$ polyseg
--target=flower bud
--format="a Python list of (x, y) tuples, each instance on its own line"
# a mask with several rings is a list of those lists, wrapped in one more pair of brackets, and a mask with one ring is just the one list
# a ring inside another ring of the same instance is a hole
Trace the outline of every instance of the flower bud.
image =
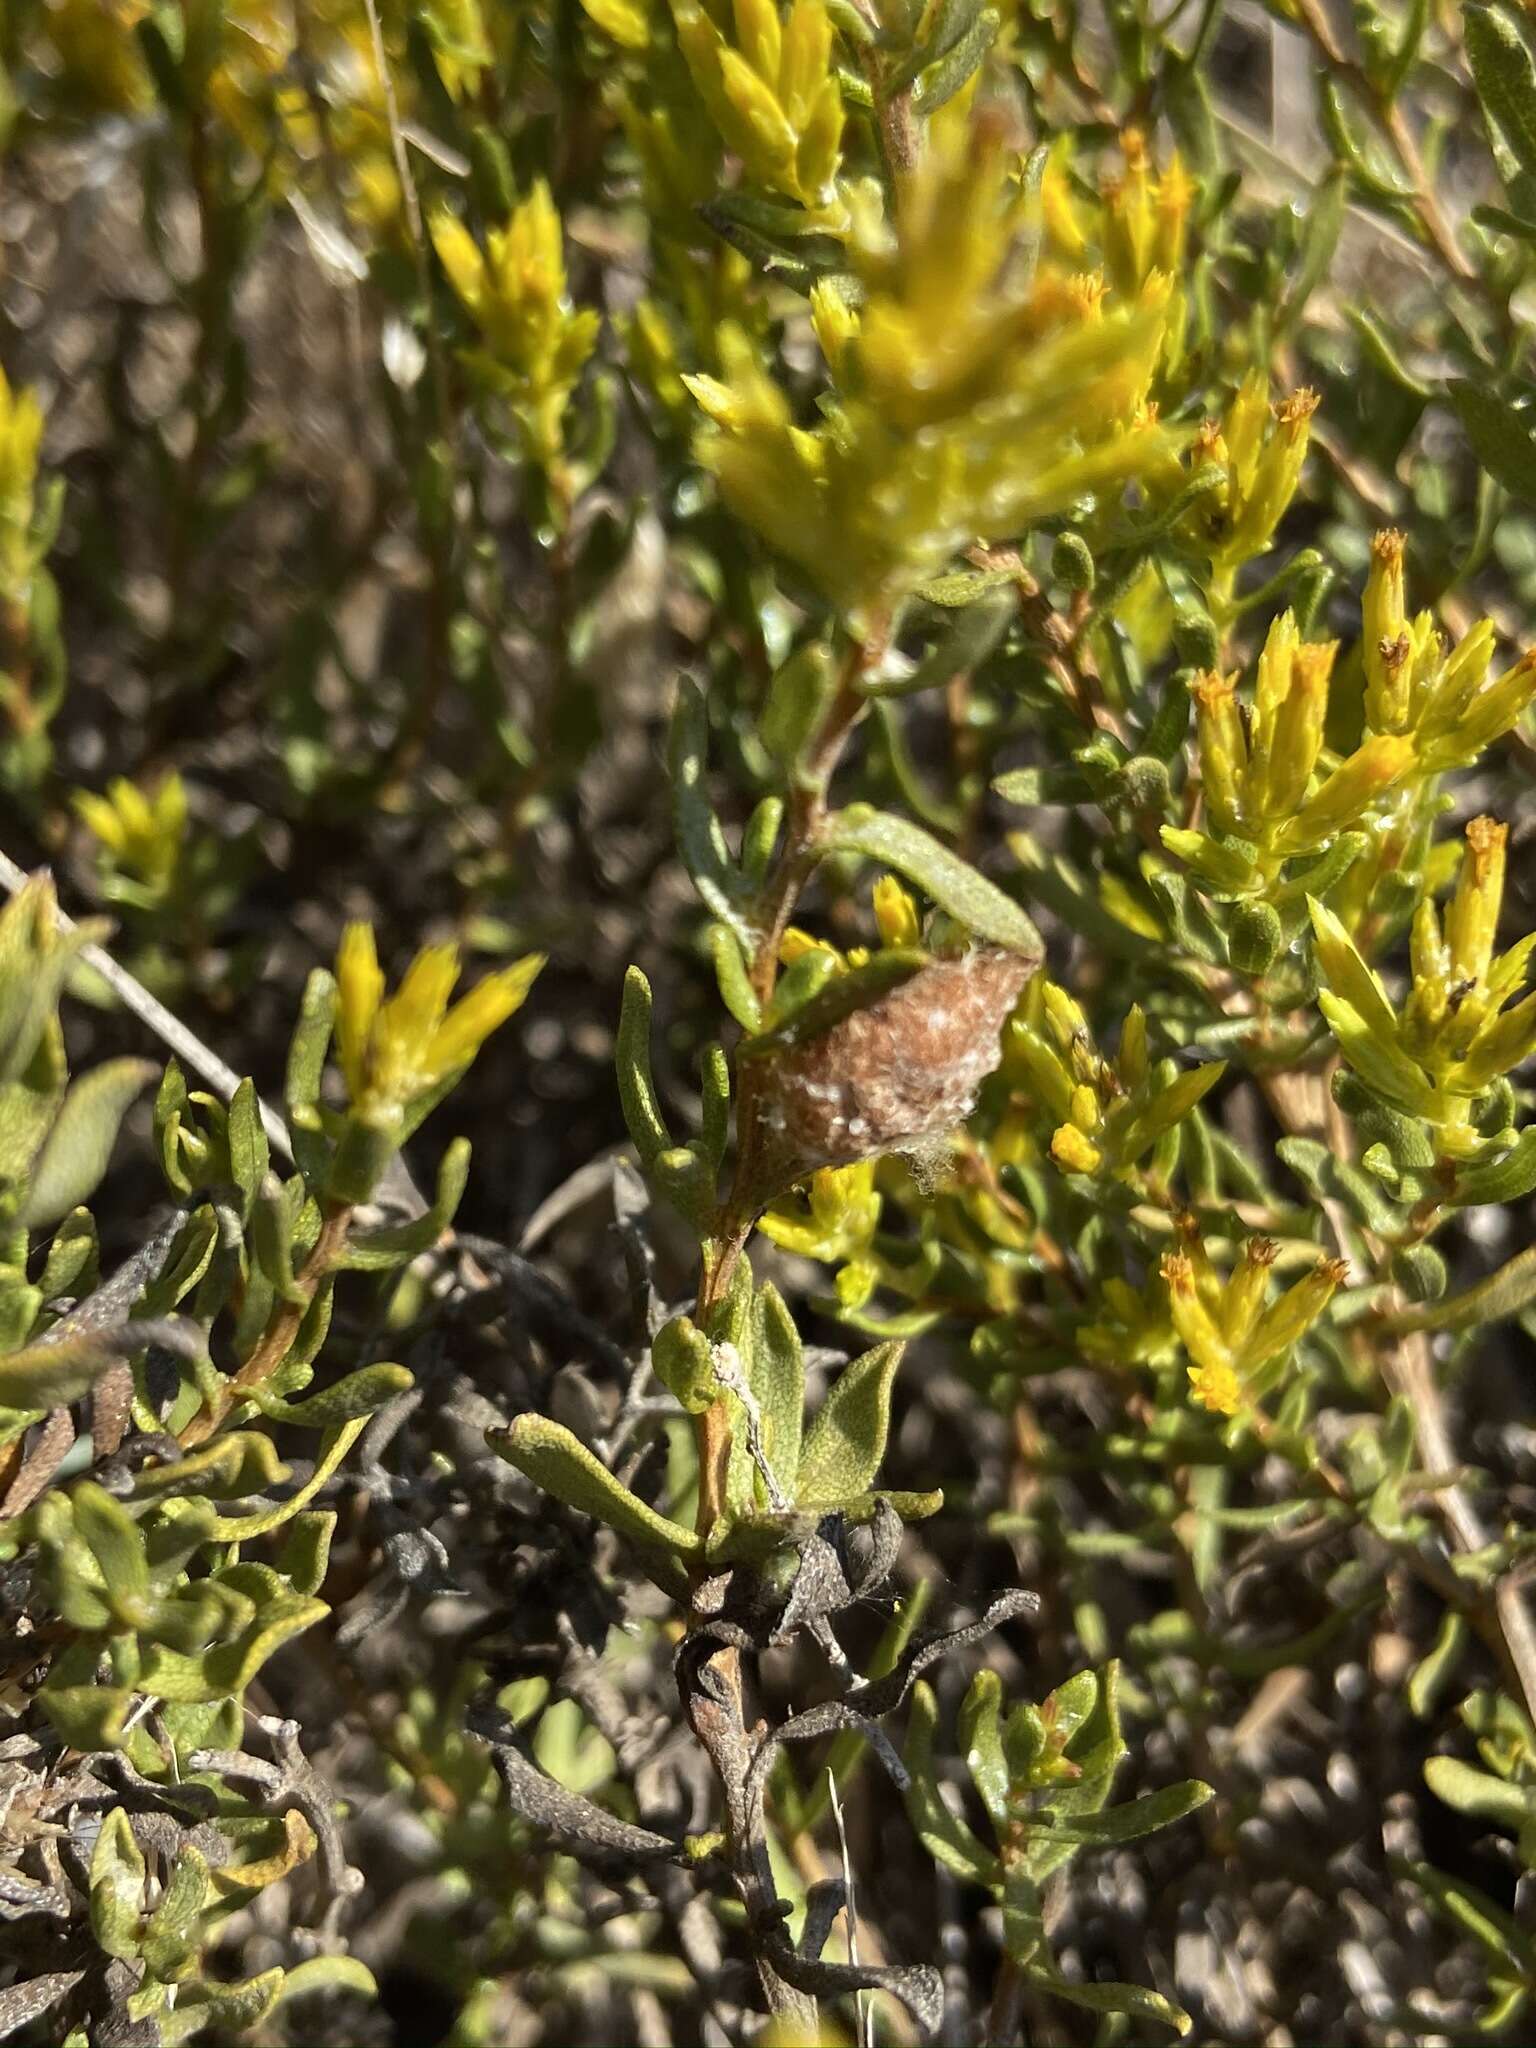
[(1222, 1327), (1229, 1343), (1240, 1348), (1246, 1342), (1262, 1309), (1277, 1249), (1272, 1240), (1261, 1236), (1249, 1239), (1224, 1293), (1221, 1308)]
[(893, 876), (880, 877), (873, 890), (873, 909), (882, 942), (887, 948), (910, 948), (919, 945), (921, 936), (917, 907), (913, 898)]
[(1197, 677), (1191, 686), (1197, 709), (1197, 735), (1206, 806), (1213, 822), (1222, 830), (1234, 834), (1241, 832), (1245, 821), (1244, 793), (1247, 771), (1247, 745), (1236, 703), (1236, 677), (1207, 672)]
[(1366, 718), (1375, 732), (1400, 733), (1408, 728), (1411, 643), (1404, 600), (1404, 536), (1391, 528), (1378, 531), (1372, 542), (1372, 560), (1362, 604), (1361, 654), (1366, 683)]
[(1102, 1164), (1103, 1153), (1076, 1124), (1064, 1124), (1054, 1132), (1050, 1147), (1051, 1157), (1063, 1171), (1092, 1175)]
[(1485, 816), (1472, 819), (1465, 829), (1465, 851), (1455, 894), (1447, 915), (1445, 938), (1454, 972), (1466, 981), (1483, 982), (1491, 961), (1503, 893), (1508, 827)]
[(1334, 771), (1310, 800), (1304, 804), (1279, 837), (1286, 852), (1303, 852), (1318, 846), (1357, 821), (1368, 806), (1389, 787), (1408, 773), (1416, 758), (1413, 743), (1404, 736), (1380, 735), (1368, 739)]
[(1053, 545), (1051, 561), (1051, 578), (1073, 593), (1090, 592), (1094, 586), (1096, 571), (1092, 554), (1083, 538), (1074, 532), (1066, 532), (1057, 536)]
[(1291, 1348), (1318, 1319), (1340, 1284), (1348, 1277), (1348, 1266), (1341, 1260), (1324, 1260), (1294, 1285), (1260, 1317), (1244, 1349), (1244, 1362), (1250, 1369), (1275, 1358)]
[(1230, 1374), (1232, 1370), (1232, 1355), (1226, 1340), (1202, 1298), (1197, 1283), (1194, 1263), (1185, 1252), (1165, 1254), (1160, 1270), (1169, 1290), (1170, 1314), (1179, 1337), (1195, 1366), (1213, 1375)]
[(1338, 642), (1302, 642), (1293, 652), (1288, 691), (1277, 713), (1270, 747), (1265, 805), (1266, 817), (1279, 821), (1289, 817), (1304, 798), (1323, 743), (1331, 677)]
[(1320, 401), (1317, 392), (1303, 389), (1282, 400), (1275, 408), (1275, 428), (1252, 467), (1250, 484), (1246, 488), (1228, 540), (1222, 551), (1224, 558), (1239, 564), (1267, 548), (1297, 489), (1308, 446), (1311, 418)]

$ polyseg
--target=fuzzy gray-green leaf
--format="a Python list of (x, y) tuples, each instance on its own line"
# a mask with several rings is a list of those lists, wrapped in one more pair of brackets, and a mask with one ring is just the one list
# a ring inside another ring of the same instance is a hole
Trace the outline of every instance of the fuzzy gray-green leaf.
[(22, 1221), (32, 1227), (52, 1223), (89, 1198), (106, 1170), (122, 1119), (131, 1103), (156, 1076), (157, 1069), (144, 1060), (125, 1058), (106, 1062), (71, 1085), (37, 1156), (20, 1213)]
[(804, 1503), (833, 1504), (869, 1491), (883, 1458), (889, 1425), (892, 1387), (904, 1348), (900, 1342), (879, 1345), (850, 1363), (836, 1380), (806, 1434), (795, 1489), (796, 1499)]
[(835, 815), (829, 825), (826, 843), (831, 851), (859, 854), (894, 869), (916, 883), (941, 908), (975, 934), (1038, 961), (1045, 949), (1032, 919), (995, 884), (923, 828), (897, 815), (857, 805)]

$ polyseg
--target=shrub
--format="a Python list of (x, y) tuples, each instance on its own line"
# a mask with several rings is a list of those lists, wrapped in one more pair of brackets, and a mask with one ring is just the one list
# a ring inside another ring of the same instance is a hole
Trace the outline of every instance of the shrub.
[[(599, 0), (505, 11), (467, 0), (21, 0), (0, 28), (13, 374), (0, 378), (0, 741), (10, 901), (0, 918), (1, 2032), (104, 2048), (197, 2039), (710, 2040), (1510, 2037), (1535, 1990), (1536, 1738), (1525, 1350), (1536, 1336), (1529, 840), (1533, 455), (1525, 300), (1536, 229), (1536, 59), (1513, 9), (1276, 7), (1273, 25), (1204, 6), (1004, 9), (969, 0)], [(63, 916), (49, 865), (121, 919)], [(1253, 120), (1266, 53), (1277, 154)]]

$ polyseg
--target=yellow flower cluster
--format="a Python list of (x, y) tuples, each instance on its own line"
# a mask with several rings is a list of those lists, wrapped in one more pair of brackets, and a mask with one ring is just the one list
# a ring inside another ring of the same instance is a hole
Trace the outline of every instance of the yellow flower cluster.
[(1400, 1010), (1394, 1006), (1378, 975), (1368, 966), (1337, 916), (1321, 903), (1311, 903), (1318, 966), (1327, 987), (1318, 999), (1345, 1057), (1367, 1084), (1389, 1102), (1433, 1126), (1442, 1155), (1462, 1159), (1483, 1143), (1471, 1120), (1473, 1101), (1490, 1086), (1536, 1052), (1536, 992), (1507, 1008), (1527, 979), (1536, 933), (1496, 957), (1494, 945), (1505, 875), (1507, 827), (1484, 817), (1469, 822), (1457, 886), (1443, 924), (1430, 896), (1420, 903), (1412, 928), (1410, 992)]
[(1348, 1271), (1340, 1261), (1322, 1260), (1270, 1305), (1265, 1305), (1276, 1247), (1262, 1236), (1249, 1239), (1230, 1275), (1223, 1280), (1209, 1262), (1197, 1238), (1190, 1236), (1185, 1249), (1165, 1256), (1161, 1266), (1174, 1327), (1191, 1361), (1188, 1370), (1192, 1392), (1199, 1404), (1216, 1413), (1233, 1416), (1254, 1403), (1275, 1384), (1295, 1346), (1319, 1318)]
[(1039, 976), (1030, 984), (1004, 1036), (1004, 1074), (1026, 1089), (1055, 1125), (1049, 1140), (1049, 1155), (1064, 1172), (1128, 1177), (1222, 1077), (1224, 1063), (1215, 1061), (1178, 1074), (1150, 1061), (1144, 1012), (1133, 1006), (1126, 1019), (1116, 1060), (1112, 1062), (1095, 1048), (1081, 1008), (1065, 990)]
[(1528, 652), (1500, 677), (1488, 681), (1496, 633), (1490, 620), (1479, 621), (1454, 647), (1447, 645), (1427, 610), (1410, 618), (1405, 607), (1403, 535), (1389, 528), (1374, 536), (1371, 567), (1362, 605), (1361, 663), (1364, 671), (1366, 720), (1373, 733), (1409, 738), (1419, 771), (1427, 776), (1468, 764), (1493, 741), (1512, 729), (1536, 693), (1536, 651)]
[(1412, 742), (1397, 735), (1373, 734), (1314, 781), (1322, 757), (1337, 643), (1302, 642), (1293, 615), (1287, 611), (1272, 623), (1258, 662), (1251, 708), (1238, 702), (1238, 674), (1204, 673), (1194, 681), (1198, 753), (1206, 814), (1214, 833), (1179, 827), (1162, 828), (1163, 843), (1214, 887), (1236, 893), (1268, 891), (1288, 859), (1321, 849), (1358, 820), (1374, 801), (1415, 766)]
[(546, 184), (540, 179), (513, 211), (504, 228), (490, 230), (484, 252), (456, 216), (444, 208), (432, 216), (432, 241), (454, 290), (478, 330), (483, 346), (466, 352), (466, 361), (489, 386), (510, 401), (534, 458), (549, 470), (560, 459), (562, 418), (572, 390), (596, 342), (601, 317), (591, 309), (573, 310), (569, 301), (560, 219)]
[(721, 336), (722, 376), (687, 379), (709, 421), (698, 446), (732, 508), (854, 618), (877, 619), (969, 540), (1006, 537), (1168, 459), (1170, 440), (1147, 411), (1148, 393), (1174, 294), (1169, 279), (1154, 273), (1130, 301), (1107, 302), (1102, 280), (1042, 266), (1027, 278), (1016, 258), (1029, 210), (996, 122), (979, 116), (968, 129), (930, 133), (928, 154), (898, 188), (891, 223), (852, 200), (851, 254), (862, 281), (858, 308), (827, 286), (814, 297), (814, 325), (836, 387), (820, 426), (798, 427), (786, 396), (744, 334)]
[(82, 791), (73, 796), (74, 810), (100, 843), (114, 866), (140, 887), (149, 901), (162, 899), (174, 879), (186, 840), (188, 821), (187, 795), (181, 777), (173, 771), (162, 780), (151, 798), (126, 778), (114, 778), (103, 795)]
[(823, 0), (795, 0), (782, 22), (775, 0), (732, 0), (733, 41), (728, 41), (708, 11), (694, 0), (673, 0), (673, 14), (679, 43), (699, 93), (723, 139), (756, 182), (815, 211), (833, 205), (844, 120), (842, 96), (834, 67), (832, 24)]

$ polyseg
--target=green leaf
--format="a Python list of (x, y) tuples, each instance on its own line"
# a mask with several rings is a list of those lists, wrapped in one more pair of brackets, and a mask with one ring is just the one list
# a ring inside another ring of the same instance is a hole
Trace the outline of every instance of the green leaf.
[(1001, 18), (993, 9), (984, 9), (958, 43), (924, 74), (912, 96), (913, 109), (923, 118), (928, 118), (961, 91), (984, 62), (996, 38)]
[(715, 1371), (713, 1352), (709, 1340), (686, 1315), (671, 1318), (657, 1333), (652, 1343), (651, 1363), (659, 1379), (687, 1413), (697, 1415), (707, 1411), (722, 1392)]
[(906, 696), (948, 684), (959, 673), (974, 670), (987, 658), (1002, 638), (1017, 610), (1016, 597), (1011, 591), (991, 594), (967, 606), (948, 630), (939, 637), (909, 674), (890, 677), (873, 676), (864, 686), (864, 695), (885, 698)]
[(204, 1977), (182, 1988), (175, 2010), (155, 2015), (164, 2048), (207, 2032), (223, 2035), (243, 2033), (257, 2026), (272, 2011), (281, 1995), (285, 1973), (277, 1966), (259, 1975), (235, 1984), (225, 1984)]
[[(823, 1035), (852, 1012), (872, 1004), (918, 973), (929, 961), (928, 955), (916, 949), (890, 949), (877, 950), (867, 961), (845, 972), (837, 972), (830, 956), (817, 951), (805, 953), (781, 978), (774, 1008), (782, 1020), (741, 1046), (740, 1058), (762, 1058), (783, 1045), (803, 1044)], [(829, 966), (822, 970), (815, 963), (827, 959)], [(789, 1008), (789, 1001), (797, 998), (799, 1007)]]
[(678, 849), (700, 896), (712, 914), (749, 942), (752, 934), (740, 906), (746, 890), (728, 852), (723, 831), (708, 801), (704, 785), (708, 731), (708, 717), (703, 693), (685, 678), (679, 684), (669, 746), (669, 768), (672, 790), (674, 824)]
[(941, 1796), (934, 1774), (932, 1752), (938, 1714), (936, 1699), (929, 1685), (919, 1680), (913, 1691), (904, 1761), (910, 1777), (905, 1796), (908, 1813), (915, 1831), (934, 1860), (963, 1881), (987, 1884), (997, 1882), (1002, 1874), (997, 1858), (985, 1848), (965, 1822), (952, 1814)]
[(1382, 1327), (1390, 1333), (1424, 1330), (1460, 1330), (1474, 1328), (1517, 1314), (1536, 1301), (1536, 1247), (1520, 1253), (1487, 1278), (1459, 1295), (1435, 1304), (1419, 1304), (1384, 1319)]
[(1415, 1667), (1408, 1679), (1407, 1696), (1410, 1709), (1419, 1720), (1429, 1718), (1444, 1687), (1450, 1680), (1469, 1642), (1470, 1630), (1466, 1617), (1453, 1608), (1447, 1608), (1431, 1650)]
[(138, 1955), (141, 1913), (148, 1868), (131, 1831), (128, 1816), (122, 1808), (114, 1808), (105, 1816), (93, 1850), (90, 1874), (90, 1907), (92, 1931), (99, 1946), (109, 1955), (125, 1960)]
[(701, 1072), (700, 1129), (695, 1148), (706, 1164), (712, 1180), (720, 1171), (731, 1137), (730, 1120), (731, 1088), (729, 1063), (722, 1047), (716, 1043), (705, 1048), (700, 1061)]
[(665, 1550), (690, 1559), (702, 1551), (701, 1537), (655, 1511), (624, 1487), (587, 1447), (566, 1428), (540, 1415), (523, 1414), (508, 1428), (487, 1431), (487, 1443), (541, 1488), (571, 1506), (607, 1524), (642, 1550)]
[(143, 1934), (142, 1951), (150, 1975), (164, 1981), (183, 1975), (198, 1955), (202, 1911), (208, 1895), (208, 1867), (204, 1857), (189, 1844), (178, 1851), (169, 1876)]
[(358, 1959), (347, 1956), (315, 1956), (284, 1972), (278, 1998), (279, 2003), (321, 1992), (330, 1993), (345, 1992), (369, 1998), (377, 1997), (377, 1986), (371, 1971)]
[(335, 980), (327, 970), (316, 968), (307, 979), (298, 1020), (290, 1043), (285, 1080), (285, 1099), (290, 1108), (310, 1106), (318, 1101), (333, 1027), (337, 995)]
[(1336, 170), (1320, 181), (1314, 192), (1302, 232), (1299, 261), (1276, 319), (1276, 332), (1285, 333), (1299, 320), (1312, 294), (1328, 273), (1339, 239), (1345, 212), (1347, 189), (1345, 176)]
[(94, 1221), (86, 1209), (77, 1207), (57, 1227), (49, 1246), (38, 1285), (44, 1300), (54, 1300), (63, 1295), (77, 1295), (89, 1292), (96, 1269), (98, 1246)]
[[(1128, 1750), (1121, 1729), (1119, 1709), (1119, 1661), (1113, 1659), (1098, 1673), (1084, 1672), (1055, 1690), (1047, 1703), (1046, 1716), (1058, 1732), (1071, 1728), (1065, 1750), (1082, 1774), (1072, 1785), (1052, 1789), (1050, 1805), (1055, 1816), (1078, 1816), (1099, 1811), (1107, 1799), (1113, 1777)], [(1092, 1692), (1082, 1681), (1092, 1680)]]
[(749, 978), (740, 940), (728, 925), (717, 921), (709, 927), (708, 944), (722, 999), (733, 1018), (749, 1035), (762, 1029), (761, 1007)]
[(1016, 1861), (1006, 1865), (1002, 1892), (1002, 1927), (1004, 1951), (1012, 1962), (1030, 1969), (1042, 1954), (1048, 1954), (1040, 1889), (1027, 1868)]
[(136, 1498), (193, 1491), (200, 1498), (240, 1497), (267, 1490), (288, 1478), (289, 1468), (281, 1462), (272, 1437), (258, 1430), (225, 1431), (207, 1445), (173, 1462), (146, 1465), (134, 1477), (133, 1490)]
[(1536, 68), (1525, 40), (1502, 7), (1468, 3), (1462, 10), (1463, 33), (1474, 82), (1487, 119), (1508, 146), (1524, 172), (1536, 175)]
[[(218, 1519), (213, 1532), (215, 1539), (222, 1542), (240, 1543), (264, 1534), (286, 1523), (321, 1490), (365, 1426), (368, 1418), (366, 1412), (337, 1420), (329, 1425), (310, 1477), (293, 1495), (276, 1507), (243, 1517)], [(394, 1376), (404, 1372), (402, 1367), (389, 1368)], [(323, 1402), (327, 1397), (323, 1394), (315, 1398)], [(364, 1373), (379, 1369), (365, 1368)]]
[(1331, 76), (1321, 82), (1321, 103), (1324, 123), (1337, 154), (1366, 196), (1390, 202), (1413, 197), (1413, 184), (1378, 132), (1371, 108), (1362, 89), (1347, 79)]
[(1409, 1865), (1408, 1874), (1431, 1899), (1503, 1965), (1511, 1969), (1517, 1977), (1527, 1977), (1536, 1971), (1536, 1945), (1512, 1916), (1477, 1889), (1452, 1878), (1426, 1864)]
[(1521, 1132), (1514, 1145), (1494, 1162), (1458, 1167), (1453, 1200), (1458, 1207), (1484, 1203), (1507, 1203), (1521, 1200), (1536, 1188), (1536, 1123)]
[(993, 1825), (1000, 1831), (1009, 1826), (1011, 1775), (1004, 1750), (1001, 1723), (1002, 1679), (993, 1669), (982, 1669), (972, 1681), (959, 1710), (957, 1729), (966, 1765)]
[(794, 1493), (801, 1462), (805, 1381), (803, 1347), (795, 1322), (777, 1289), (769, 1282), (758, 1291), (752, 1306), (751, 1364), (750, 1384), (760, 1406), (765, 1452), (769, 1463), (787, 1492)]
[(93, 1682), (73, 1685), (56, 1684), (52, 1675), (38, 1696), (52, 1726), (66, 1743), (86, 1754), (120, 1747), (125, 1721), (136, 1697), (129, 1687), (115, 1687)]
[(1224, 1074), (1226, 1062), (1217, 1061), (1177, 1074), (1154, 1091), (1151, 1098), (1136, 1114), (1127, 1127), (1119, 1145), (1120, 1158), (1127, 1164), (1133, 1163), (1198, 1104)]
[(627, 1127), (643, 1167), (649, 1171), (659, 1154), (675, 1147), (660, 1108), (651, 1074), (650, 1054), (651, 992), (649, 982), (639, 969), (632, 966), (626, 971), (616, 1049), (616, 1069), (622, 1109)]
[(301, 1594), (318, 1595), (328, 1569), (330, 1547), (338, 1519), (335, 1510), (305, 1511), (293, 1517), (288, 1525), (277, 1565), (278, 1572)]
[(817, 732), (837, 681), (837, 662), (825, 642), (816, 639), (795, 651), (773, 676), (758, 726), (763, 745), (786, 777), (792, 779), (800, 756)]
[(47, 1337), (0, 1360), (0, 1409), (49, 1409), (67, 1404), (88, 1391), (116, 1361), (169, 1337), (177, 1340), (179, 1350), (185, 1348), (188, 1325), (183, 1322), (144, 1321), (124, 1323), (112, 1328), (85, 1332), (49, 1342)]
[(1005, 893), (922, 828), (896, 815), (856, 806), (835, 814), (829, 822), (826, 841), (829, 850), (858, 854), (894, 869), (919, 885), (933, 902), (975, 933), (1037, 962), (1044, 958), (1044, 945), (1031, 919)]
[(58, 925), (52, 886), (44, 877), (33, 877), (0, 913), (0, 1083), (17, 1081), (28, 1074), (52, 1026), (58, 1000), (76, 957), (85, 945), (105, 939), (111, 928), (105, 920), (90, 920), (67, 932)]
[(1098, 2013), (1120, 2015), (1135, 2019), (1151, 2019), (1169, 2027), (1182, 2037), (1191, 2031), (1192, 2021), (1184, 2010), (1157, 1992), (1137, 1984), (1111, 1982), (1071, 1983), (1053, 1970), (1030, 1970), (1031, 1980), (1055, 1997)]
[(1456, 378), (1446, 387), (1478, 461), (1493, 477), (1519, 499), (1536, 503), (1536, 436), (1533, 432), (1533, 414), (1516, 409), (1482, 384)]
[(433, 1203), (422, 1215), (405, 1223), (354, 1234), (349, 1241), (343, 1262), (348, 1268), (362, 1270), (388, 1270), (432, 1248), (452, 1223), (467, 1184), (472, 1147), (467, 1139), (457, 1138), (448, 1145), (439, 1166)]
[(96, 1558), (110, 1600), (116, 1612), (125, 1619), (134, 1621), (133, 1606), (146, 1603), (150, 1589), (149, 1570), (139, 1526), (124, 1507), (92, 1481), (81, 1481), (70, 1497), (75, 1525)]
[(1493, 1823), (1516, 1833), (1536, 1816), (1536, 1787), (1522, 1788), (1475, 1768), (1454, 1757), (1439, 1754), (1428, 1759), (1424, 1766), (1424, 1778), (1431, 1791), (1445, 1803), (1468, 1817)]
[(19, 1220), (30, 1228), (54, 1222), (90, 1197), (106, 1170), (122, 1119), (130, 1104), (156, 1076), (158, 1070), (146, 1061), (128, 1058), (106, 1062), (71, 1085), (34, 1162)]
[(294, 1593), (272, 1569), (251, 1562), (224, 1567), (210, 1582), (242, 1596), (252, 1617), (242, 1632), (193, 1656), (152, 1643), (145, 1652), (139, 1681), (141, 1689), (175, 1702), (207, 1702), (243, 1694), (264, 1663), (283, 1643), (312, 1626), (330, 1611), (324, 1602)]
[(395, 1363), (378, 1363), (360, 1369), (301, 1401), (291, 1401), (257, 1390), (255, 1397), (261, 1412), (272, 1420), (299, 1427), (326, 1428), (358, 1418), (367, 1418), (412, 1386), (414, 1378), (407, 1368)]
[(269, 1166), (269, 1145), (254, 1084), (247, 1078), (241, 1081), (229, 1104), (227, 1120), (227, 1140), (232, 1175), (242, 1197), (242, 1216), (247, 1219)]
[(271, 1172), (265, 1178), (249, 1218), (249, 1242), (257, 1265), (280, 1298), (299, 1307), (307, 1302), (305, 1290), (297, 1284), (294, 1266), (295, 1241), (307, 1196), (306, 1181), (300, 1174), (283, 1183)]
[[(1185, 1818), (1214, 1796), (1212, 1786), (1193, 1780), (1160, 1789), (1098, 1813), (1075, 1816), (1051, 1828), (1053, 1836), (1082, 1843), (1116, 1844), (1135, 1840)], [(1054, 1808), (1054, 1800), (1048, 1802), (1047, 1810)]]
[(833, 1505), (870, 1489), (883, 1457), (889, 1425), (891, 1392), (905, 1346), (886, 1342), (849, 1363), (834, 1383), (806, 1436), (794, 1492), (798, 1502)]

